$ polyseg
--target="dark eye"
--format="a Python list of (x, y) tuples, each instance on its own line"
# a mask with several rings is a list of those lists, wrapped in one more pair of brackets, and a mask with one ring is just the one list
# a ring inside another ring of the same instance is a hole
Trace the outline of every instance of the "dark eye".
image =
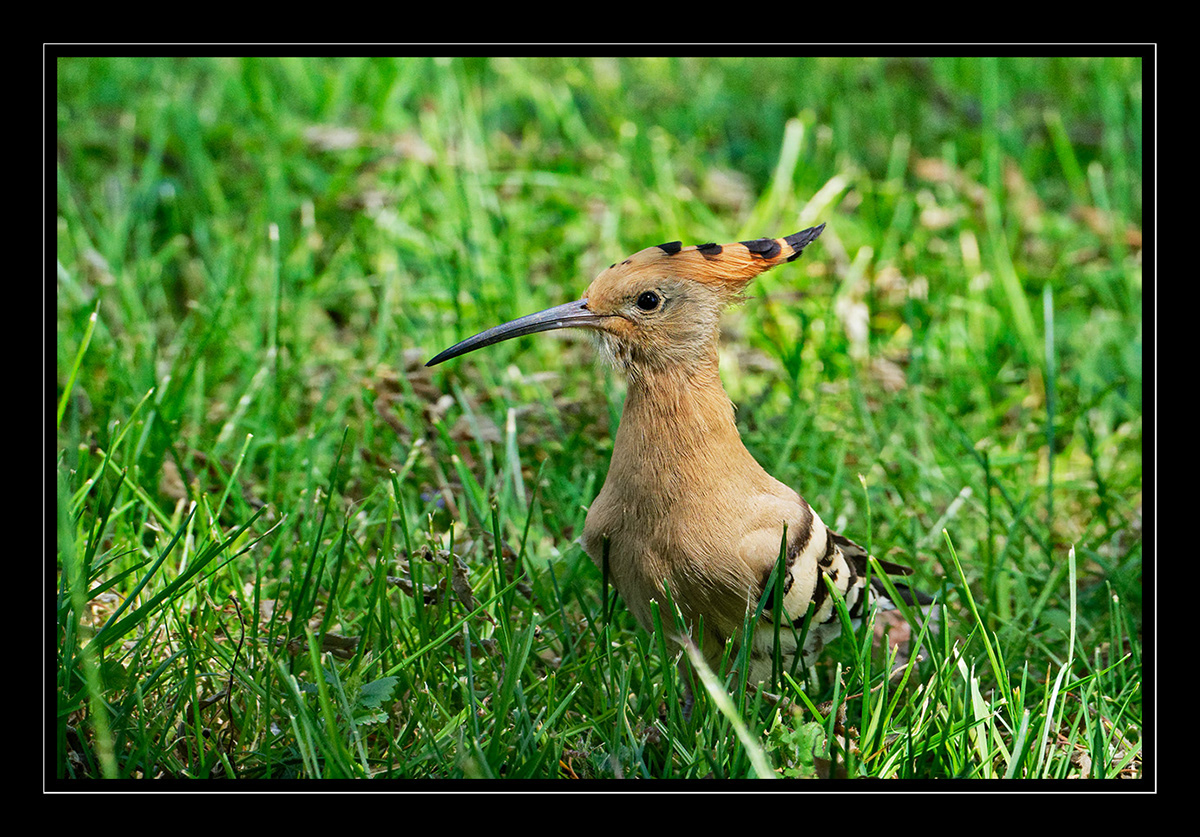
[(637, 306), (644, 311), (652, 311), (659, 307), (661, 300), (659, 295), (653, 291), (645, 291), (639, 295), (636, 301)]

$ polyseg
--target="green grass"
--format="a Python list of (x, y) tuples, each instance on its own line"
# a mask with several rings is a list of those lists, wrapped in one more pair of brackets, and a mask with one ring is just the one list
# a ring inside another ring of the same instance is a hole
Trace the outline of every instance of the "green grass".
[[(1142, 776), (1142, 90), (1140, 58), (504, 60), (63, 59), (57, 66), (56, 521), (53, 752), (48, 778), (747, 778), (759, 775), (932, 779)], [(799, 263), (765, 273), (726, 320), (721, 365), (747, 447), (836, 527), (886, 559), (913, 565), (917, 586), (939, 595), (939, 630), (923, 635), (920, 661), (888, 660), (864, 630), (838, 641), (813, 672), (778, 683), (779, 702), (704, 673), (692, 718), (683, 718), (675, 656), (635, 624), (575, 542), (606, 469), (624, 386), (584, 341), (553, 334), (504, 343), (430, 371), (421, 364), (440, 349), (489, 325), (577, 297), (600, 268), (659, 240), (692, 243), (785, 235), (822, 220), (830, 226)]]

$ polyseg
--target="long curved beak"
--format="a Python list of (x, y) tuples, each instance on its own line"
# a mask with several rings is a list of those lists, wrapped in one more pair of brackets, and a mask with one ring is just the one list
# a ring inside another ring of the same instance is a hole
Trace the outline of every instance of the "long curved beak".
[(577, 327), (596, 327), (607, 318), (588, 309), (587, 305), (588, 299), (579, 300), (550, 308), (491, 328), (473, 336), (441, 352), (426, 363), (428, 367), (483, 347), (517, 337), (555, 329)]

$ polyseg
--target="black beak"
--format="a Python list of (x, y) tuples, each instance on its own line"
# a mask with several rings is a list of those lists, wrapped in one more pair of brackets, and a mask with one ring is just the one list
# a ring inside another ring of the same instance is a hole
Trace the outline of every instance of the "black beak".
[(473, 336), (441, 352), (427, 362), (426, 366), (432, 366), (477, 349), (520, 336), (556, 329), (576, 327), (595, 327), (607, 317), (588, 310), (586, 298), (537, 312), (489, 329)]

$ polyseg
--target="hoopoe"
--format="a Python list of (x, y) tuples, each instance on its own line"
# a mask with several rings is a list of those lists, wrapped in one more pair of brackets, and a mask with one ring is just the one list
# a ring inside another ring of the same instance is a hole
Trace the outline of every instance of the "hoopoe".
[[(868, 551), (830, 529), (798, 493), (768, 474), (745, 448), (734, 421), (734, 409), (718, 375), (718, 320), (725, 306), (739, 300), (750, 280), (770, 268), (797, 259), (825, 228), (823, 224), (785, 237), (684, 247), (677, 241), (647, 248), (599, 273), (581, 299), (520, 318), (470, 337), (430, 359), (428, 367), (506, 339), (561, 328), (584, 328), (598, 334), (604, 355), (627, 374), (629, 384), (606, 482), (588, 511), (580, 545), (598, 566), (607, 561), (613, 584), (641, 625), (653, 633), (651, 602), (658, 601), (664, 629), (676, 624), (666, 607), (668, 591), (687, 631), (715, 670), (729, 639), (740, 640), (749, 614), (761, 613), (748, 654), (748, 681), (755, 684), (771, 677), (777, 635), (784, 670), (793, 670), (801, 628), (808, 622), (800, 652), (805, 665), (813, 663), (825, 644), (839, 634), (841, 623), (821, 574), (841, 593), (851, 617), (861, 617), (869, 600), (882, 597), (882, 585), (870, 592), (866, 585)], [(767, 587), (783, 551), (782, 607), (789, 629), (773, 631), (775, 590)], [(888, 574), (910, 574), (911, 568), (881, 563)]]

